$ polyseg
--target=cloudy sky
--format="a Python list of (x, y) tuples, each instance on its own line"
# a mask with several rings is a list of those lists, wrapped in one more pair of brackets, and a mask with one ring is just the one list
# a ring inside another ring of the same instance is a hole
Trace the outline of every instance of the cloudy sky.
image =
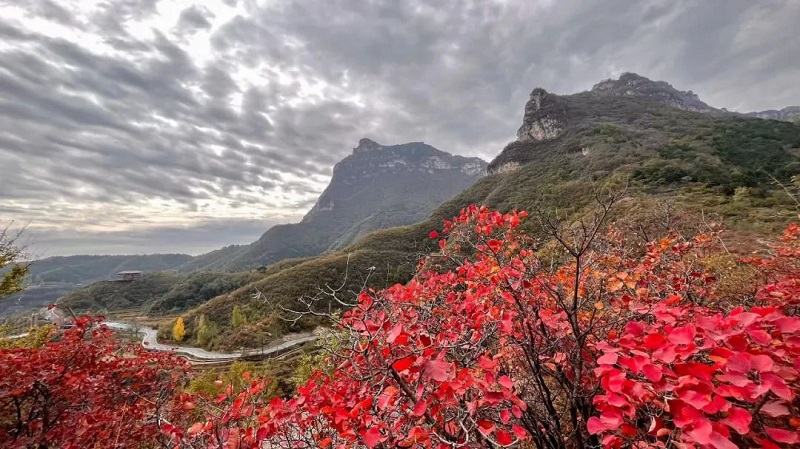
[(273, 223), (298, 221), (326, 185), (334, 163), (350, 153), (360, 137), (367, 136), (385, 144), (422, 140), (448, 152), (491, 159), (513, 138), (529, 93), (537, 85), (560, 94), (586, 90), (599, 80), (631, 71), (698, 93), (709, 104), (742, 112), (800, 104), (800, 2), (734, 0), (681, 2), (478, 0), (473, 1), (239, 0), (0, 0), (0, 223), (28, 224), (28, 234), (38, 254), (186, 252), (195, 254), (231, 243), (249, 243)]

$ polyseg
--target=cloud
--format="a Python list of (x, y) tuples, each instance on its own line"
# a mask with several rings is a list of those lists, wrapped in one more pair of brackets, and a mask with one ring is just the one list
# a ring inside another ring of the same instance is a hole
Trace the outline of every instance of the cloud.
[(694, 91), (710, 104), (744, 112), (800, 104), (800, 37), (793, 28), (800, 19), (800, 5), (792, 2), (662, 1), (635, 3), (620, 0), (592, 3), (540, 1), (422, 1), (398, 2), (337, 0), (268, 2), (210, 0), (199, 4), (152, 0), (0, 2), (0, 166), (3, 170), (0, 198), (0, 223), (14, 219), (30, 223), (43, 242), (66, 251), (100, 251), (102, 241), (68, 237), (106, 230), (102, 237), (124, 242), (111, 234), (140, 232), (156, 241), (170, 229), (212, 231), (219, 221), (256, 223), (298, 220), (328, 182), (333, 164), (348, 154), (359, 138), (368, 135), (388, 144), (422, 140), (448, 152), (492, 159), (514, 137), (528, 93), (537, 85), (562, 94), (588, 89), (598, 81), (629, 70)]
[(174, 226), (164, 226), (127, 231), (95, 232), (76, 230), (66, 230), (46, 233), (39, 235), (28, 231), (26, 235), (29, 248), (39, 258), (63, 254), (141, 254), (164, 253), (186, 253), (192, 255), (197, 255), (232, 244), (247, 244), (257, 239), (267, 228), (278, 223), (259, 220), (216, 220), (205, 222), (199, 225)]
[(212, 15), (207, 9), (197, 5), (192, 5), (181, 12), (178, 24), (178, 27), (183, 31), (194, 31), (194, 30), (210, 28), (212, 25), (208, 17)]

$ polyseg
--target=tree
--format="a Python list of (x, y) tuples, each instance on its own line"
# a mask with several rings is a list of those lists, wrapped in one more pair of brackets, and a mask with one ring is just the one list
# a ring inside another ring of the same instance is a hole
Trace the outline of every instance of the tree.
[(21, 232), (12, 233), (8, 226), (0, 231), (0, 300), (4, 297), (24, 289), (23, 282), (28, 273), (28, 264), (22, 261), (24, 254), (24, 247), (19, 244), (19, 239), (21, 236)]
[(235, 305), (232, 311), (231, 321), (233, 328), (238, 328), (245, 324), (246, 324), (246, 319), (239, 305)]
[(217, 329), (214, 323), (209, 322), (204, 314), (201, 314), (198, 320), (197, 335), (197, 343), (201, 346), (206, 346), (213, 338), (217, 333)]
[(73, 328), (59, 334), (54, 333), (42, 347), (17, 348), (0, 350), (0, 439), (7, 448), (61, 448), (68, 449), (112, 447), (121, 449), (128, 448), (156, 447), (166, 439), (160, 430), (178, 388), (184, 381), (187, 367), (186, 362), (162, 352), (145, 351), (140, 345), (123, 344), (104, 326), (97, 327), (98, 320), (80, 317)]
[[(541, 214), (539, 223), (552, 239), (535, 241), (518, 230), (525, 213), (502, 214), (473, 206), (445, 225), (444, 235), (430, 234), (440, 241), (441, 252), (424, 260), (414, 281), (378, 292), (365, 290), (339, 323), (342, 349), (331, 353), (328, 372), (318, 371), (289, 400), (273, 400), (261, 414), (263, 423), (255, 432), (271, 447), (509, 447), (524, 441), (538, 448), (639, 447), (776, 447), (800, 442), (798, 397), (800, 393), (800, 320), (793, 305), (798, 295), (796, 264), (762, 260), (757, 263), (780, 268), (780, 277), (755, 286), (754, 294), (715, 289), (718, 281), (701, 263), (708, 257), (722, 252), (716, 234), (694, 236), (664, 235), (644, 247), (632, 245), (625, 235), (602, 226), (609, 209), (605, 203), (594, 218), (571, 226)], [(792, 250), (778, 249), (777, 259), (800, 254), (795, 243)]]
[(173, 340), (177, 342), (181, 342), (185, 335), (185, 331), (184, 322), (182, 317), (178, 317), (173, 326), (172, 333)]

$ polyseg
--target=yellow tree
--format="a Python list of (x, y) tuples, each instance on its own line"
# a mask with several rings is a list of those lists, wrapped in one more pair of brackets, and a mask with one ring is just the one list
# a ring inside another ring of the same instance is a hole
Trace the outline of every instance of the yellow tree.
[(174, 340), (178, 342), (182, 341), (185, 335), (185, 330), (183, 318), (179, 317), (176, 321), (173, 326), (172, 335)]

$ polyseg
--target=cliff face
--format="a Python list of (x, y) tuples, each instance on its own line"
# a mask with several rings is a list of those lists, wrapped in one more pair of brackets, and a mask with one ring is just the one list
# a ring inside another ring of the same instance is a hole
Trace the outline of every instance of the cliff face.
[(481, 159), (456, 156), (439, 150), (422, 142), (386, 146), (369, 139), (361, 139), (351, 154), (334, 166), (331, 182), (300, 223), (274, 226), (264, 233), (258, 241), (235, 249), (231, 252), (208, 253), (212, 260), (203, 260), (206, 266), (224, 270), (237, 270), (276, 262), (288, 258), (312, 256), (347, 246), (363, 235), (376, 230), (411, 224), (424, 219), (438, 205), (472, 185), (486, 173), (487, 163)]
[[(303, 219), (304, 223), (321, 219), (341, 216), (346, 214), (362, 220), (376, 211), (383, 209), (386, 204), (402, 204), (404, 208), (417, 208), (433, 199), (446, 195), (442, 201), (466, 188), (485, 173), (487, 164), (484, 160), (451, 155), (421, 142), (389, 146), (383, 146), (369, 139), (361, 139), (358, 146), (353, 149), (353, 153), (335, 165), (331, 181), (314, 206)], [(442, 188), (444, 192), (433, 192)]]
[(556, 138), (562, 133), (566, 125), (567, 113), (566, 104), (557, 96), (549, 93), (541, 88), (537, 88), (532, 91), (529, 101), (526, 104), (523, 119), (523, 123), (517, 132), (518, 141), (522, 142), (532, 140), (538, 141)]

